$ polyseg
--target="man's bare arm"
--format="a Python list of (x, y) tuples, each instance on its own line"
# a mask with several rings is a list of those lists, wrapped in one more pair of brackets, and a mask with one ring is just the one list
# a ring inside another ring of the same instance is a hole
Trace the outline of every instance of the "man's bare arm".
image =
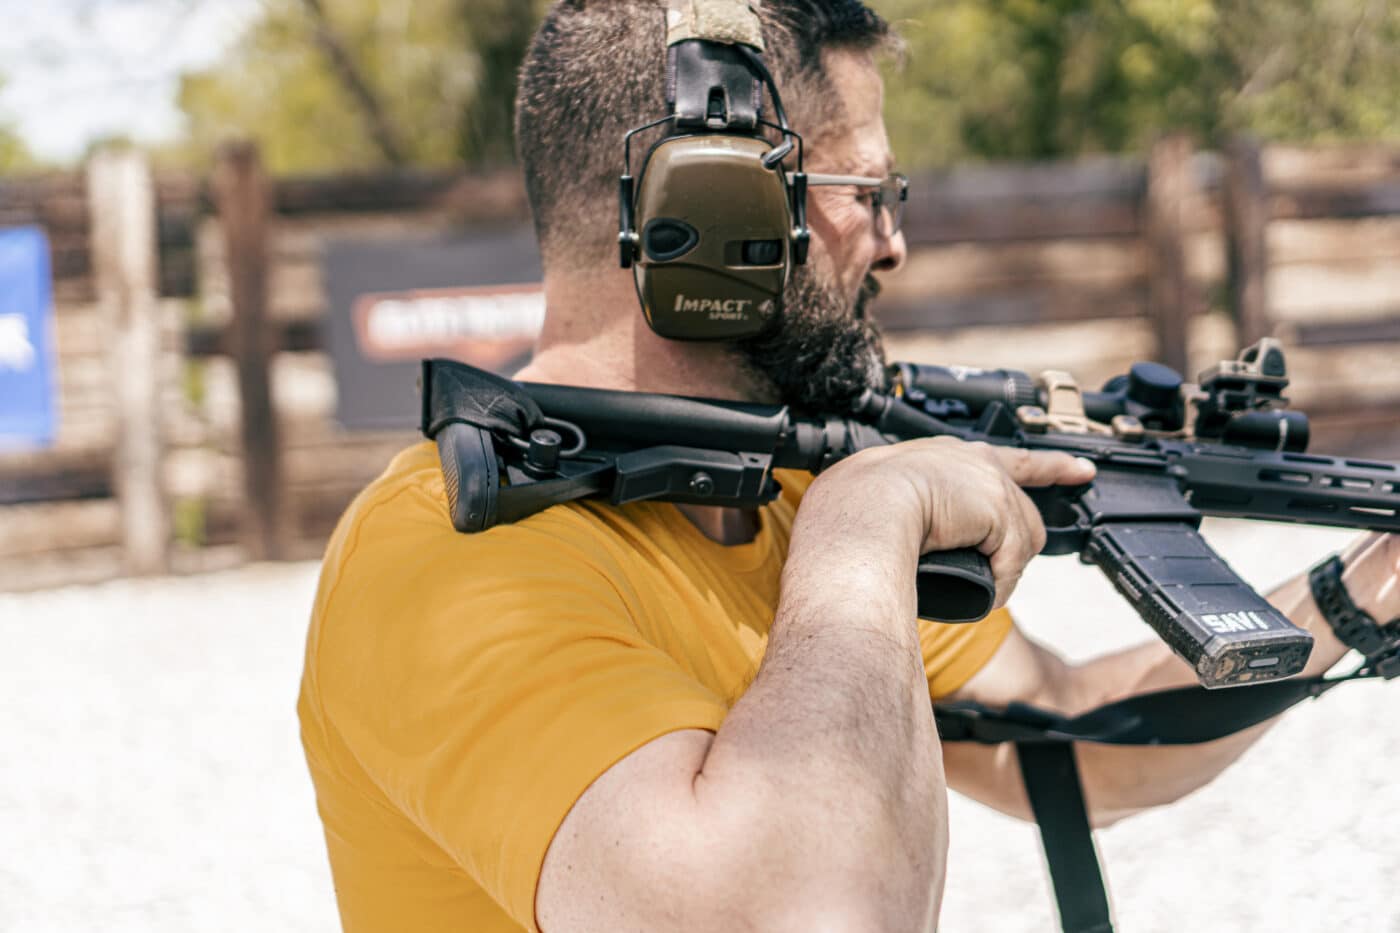
[[(998, 707), (1017, 700), (1067, 714), (1078, 714), (1127, 696), (1197, 684), (1191, 669), (1160, 642), (1153, 642), (1071, 667), (1047, 649), (1014, 630), (998, 653), (956, 696)], [(1276, 719), (1214, 742), (1180, 747), (1128, 747), (1079, 743), (1076, 752), (1092, 823), (1103, 827), (1142, 810), (1174, 801), (1210, 782), (1243, 754)], [(949, 787), (1023, 820), (1032, 818), (1012, 744), (986, 747), (962, 743), (944, 748)], [(1400, 589), (1396, 583), (1400, 540), (1370, 534), (1357, 539), (1343, 555), (1349, 569), (1344, 579), (1362, 606), (1383, 620), (1400, 614)], [(1269, 601), (1294, 622), (1314, 634), (1315, 647), (1302, 676), (1317, 676), (1329, 670), (1346, 652), (1316, 608), (1304, 573), (1269, 594)]]
[(716, 734), (686, 731), (654, 740), (607, 771), (576, 803), (549, 847), (537, 893), (537, 917), (546, 933), (604, 929), (908, 931), (933, 929), (941, 894), (947, 841), (945, 784), (914, 619), (914, 569), (919, 552), (979, 545), (990, 557), (1003, 602), (1045, 534), (1034, 509), (1016, 486), (1087, 481), (1093, 468), (1061, 455), (1035, 456), (936, 439), (867, 452), (824, 473), (807, 492), (798, 515), (768, 649), (755, 679)]

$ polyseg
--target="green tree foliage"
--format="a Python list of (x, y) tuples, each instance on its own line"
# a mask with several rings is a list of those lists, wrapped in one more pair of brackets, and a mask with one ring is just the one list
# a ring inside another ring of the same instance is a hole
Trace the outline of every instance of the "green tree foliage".
[[(498, 165), (513, 159), (512, 126), (516, 71), (546, 3), (542, 0), (321, 0), (325, 20), (382, 111), (406, 162), (418, 165)], [(317, 23), (305, 0), (265, 0), (265, 13), (218, 67), (183, 78), (179, 103), (189, 122), (188, 140), (179, 153), (185, 161), (199, 160), (224, 138), (249, 135), (259, 141), (266, 161), (276, 173), (376, 168), (386, 162), (383, 146), (376, 142), (369, 117), (317, 39)]]
[(0, 127), (0, 174), (15, 172), (32, 166), (32, 160), (23, 142), (13, 130), (6, 128)]
[[(1209, 145), (1238, 130), (1289, 142), (1400, 137), (1400, 4), (1389, 0), (870, 0), (907, 37), (908, 55), (890, 74), (887, 117), (900, 159), (914, 168), (971, 158), (1030, 159), (1141, 151), (1165, 129), (1188, 129)], [(422, 165), (494, 165), (509, 161), (516, 71), (547, 0), (320, 0), (326, 20), (382, 111), (406, 162)], [(387, 154), (365, 109), (319, 43), (308, 0), (264, 0), (265, 14), (217, 68), (184, 78), (180, 101), (191, 127), (184, 157), (202, 159), (223, 136), (253, 135), (275, 172), (357, 169), (385, 164)]]
[(1387, 0), (1291, 0), (1281, 3), (1233, 0), (1229, 16), (1220, 17), (1222, 40), (1230, 65), (1230, 93), (1223, 124), (1248, 128), (1268, 137), (1303, 140), (1363, 139), (1397, 138), (1400, 127), (1400, 5)]
[[(6, 174), (33, 167), (33, 161), (23, 141), (15, 130), (4, 122), (0, 122), (0, 174)], [(0, 89), (4, 84), (3, 78), (0, 78)]]
[[(275, 173), (374, 168), (385, 161), (372, 137), (365, 113), (335, 72), (315, 38), (316, 26), (301, 0), (266, 0), (264, 15), (215, 69), (183, 77), (179, 101), (190, 126), (184, 152), (186, 159), (204, 158), (222, 139), (248, 135), (260, 142), (264, 159)], [(324, 6), (331, 26), (393, 125), (409, 163), (441, 166), (458, 160), (461, 114), (473, 103), (479, 68), (454, 0), (329, 0)]]
[(1235, 131), (1249, 131), (1271, 140), (1306, 141), (1400, 136), (1400, 6), (1387, 0), (874, 0), (873, 5), (899, 24), (908, 41), (908, 59), (892, 76), (887, 111), (897, 150), (909, 165), (932, 165), (972, 157), (1030, 159), (1140, 150), (1165, 129), (1189, 129), (1208, 145)]
[(460, 16), (476, 52), (475, 91), (471, 104), (464, 110), (458, 152), (469, 163), (496, 165), (513, 160), (513, 122), (518, 70), (546, 4), (517, 0), (459, 0)]

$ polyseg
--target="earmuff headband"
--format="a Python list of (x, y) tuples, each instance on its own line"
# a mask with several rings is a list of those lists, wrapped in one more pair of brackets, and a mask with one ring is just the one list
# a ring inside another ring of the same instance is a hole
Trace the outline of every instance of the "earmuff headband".
[(759, 16), (747, 0), (667, 0), (667, 64), (666, 97), (678, 132), (703, 130), (756, 134), (762, 121), (763, 76), (752, 67), (764, 47)]
[(765, 50), (760, 21), (757, 11), (761, 5), (760, 0), (668, 0), (667, 31), (667, 46), (674, 46), (684, 41), (695, 39), (731, 45), (748, 45), (761, 52)]

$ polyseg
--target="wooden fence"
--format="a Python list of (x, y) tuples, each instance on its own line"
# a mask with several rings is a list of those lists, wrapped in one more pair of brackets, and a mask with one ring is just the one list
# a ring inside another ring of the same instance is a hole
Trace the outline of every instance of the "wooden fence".
[[(384, 237), (524, 222), (524, 197), (517, 177), (414, 172), (377, 176), (268, 179), (248, 146), (225, 149), (209, 179), (152, 174), (134, 153), (99, 153), (85, 172), (0, 182), (0, 225), (35, 223), (47, 229), (53, 253), (59, 351), (60, 432), (51, 451), (0, 454), (0, 589), (316, 554), (345, 503), (414, 433), (345, 433), (333, 423), (335, 388), (321, 328), (327, 312), (319, 260), (325, 239), (350, 235)], [(878, 306), (893, 358), (1071, 370), (1092, 383), (1150, 356), (1191, 374), (1262, 334), (1277, 334), (1289, 344), (1297, 403), (1315, 417), (1318, 448), (1400, 456), (1400, 153), (1373, 148), (1302, 150), (1235, 142), (1222, 153), (1196, 152), (1183, 137), (1166, 137), (1145, 160), (1107, 159), (1055, 164), (969, 166), (915, 179), (906, 227), (911, 262), (889, 282)]]

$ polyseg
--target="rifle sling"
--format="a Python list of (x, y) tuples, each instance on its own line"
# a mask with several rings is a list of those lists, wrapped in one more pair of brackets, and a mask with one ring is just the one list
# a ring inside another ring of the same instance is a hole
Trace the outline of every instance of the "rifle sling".
[(1107, 893), (1081, 788), (1073, 745), (1066, 743), (1017, 743), (1016, 748), (1020, 768), (1046, 856), (1062, 927), (1065, 933), (1113, 933)]
[(1377, 676), (1367, 667), (1345, 677), (1284, 680), (1232, 690), (1208, 690), (1196, 687), (1156, 692), (1123, 699), (1071, 719), (1021, 703), (999, 710), (964, 701), (934, 706), (935, 717), (942, 741), (970, 741), (991, 745), (1014, 742), (1031, 809), (1039, 828), (1064, 933), (1112, 933), (1111, 912), (1072, 744), (1081, 741), (1118, 745), (1177, 745), (1209, 742), (1252, 727), (1273, 718), (1303, 700), (1317, 697), (1346, 680)]

